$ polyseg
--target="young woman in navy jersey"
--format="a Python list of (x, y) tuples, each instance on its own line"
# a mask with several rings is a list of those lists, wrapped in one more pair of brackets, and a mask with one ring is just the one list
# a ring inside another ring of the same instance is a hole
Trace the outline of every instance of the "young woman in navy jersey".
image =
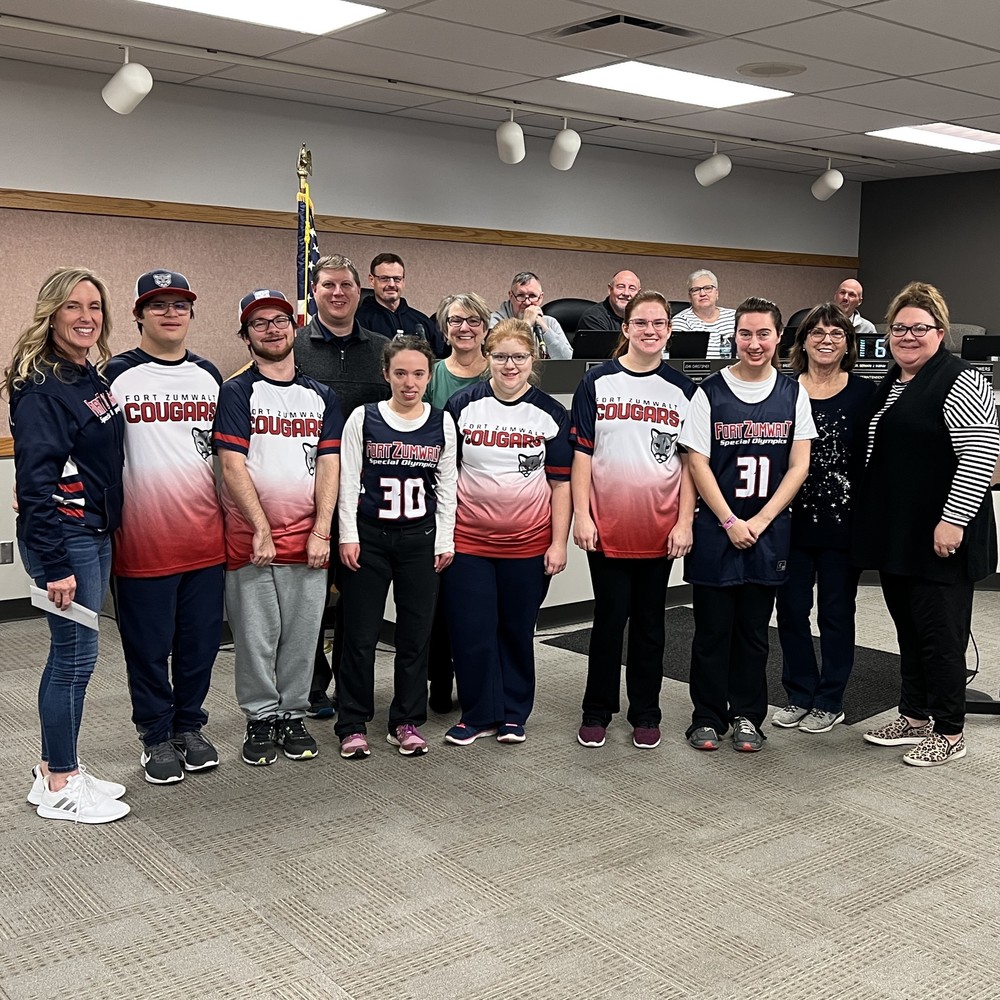
[(626, 306), (622, 340), (613, 359), (588, 371), (574, 395), (572, 488), (575, 519), (574, 542), (587, 553), (595, 599), (586, 688), (578, 742), (585, 747), (603, 747), (609, 723), (619, 708), (622, 645), (627, 621), (630, 625), (626, 679), (634, 747), (647, 750), (660, 744), (660, 699), (663, 670), (665, 600), (671, 562), (690, 551), (695, 492), (683, 458), (675, 448), (695, 384), (661, 360), (671, 332), (669, 303), (659, 291), (640, 291)]
[(389, 709), (387, 740), (404, 756), (425, 754), (428, 746), (419, 728), (426, 721), (428, 646), (440, 574), (452, 561), (455, 509), (456, 441), (454, 424), (444, 413), (422, 401), (435, 359), (425, 339), (406, 335), (388, 342), (383, 353), (383, 373), (392, 391), (389, 401), (368, 404), (355, 410), (346, 422), (341, 447), (341, 481), (339, 505), (340, 557), (345, 568), (340, 591), (347, 623), (339, 686), (340, 702), (335, 730), (340, 739), (343, 758), (369, 757), (366, 726), (373, 717), (375, 652), (390, 582), (396, 607), (394, 697)]
[(735, 750), (751, 752), (764, 748), (760, 728), (767, 711), (768, 622), (774, 605), (776, 588), (786, 580), (790, 538), (790, 505), (808, 473), (811, 439), (817, 436), (806, 389), (778, 372), (773, 363), (782, 328), (780, 310), (766, 299), (748, 298), (735, 310), (736, 363), (704, 380), (695, 392), (679, 442), (688, 450), (692, 477), (701, 499), (695, 516), (693, 548), (685, 566), (685, 579), (692, 584), (695, 631), (692, 647), (690, 690), (694, 711), (686, 737), (695, 749), (714, 750), (731, 725)]
[(533, 706), (535, 680), (533, 642), (534, 625), (551, 576), (564, 570), (571, 510), (569, 482), (570, 467), (569, 418), (563, 406), (530, 383), (538, 343), (529, 324), (511, 318), (496, 325), (484, 343), (490, 366), (490, 380), (455, 394), (446, 406), (458, 428), (460, 459), (454, 561), (443, 582), (462, 717), (444, 736), (447, 742), (463, 746), (493, 734), (503, 744), (525, 741), (525, 724)]

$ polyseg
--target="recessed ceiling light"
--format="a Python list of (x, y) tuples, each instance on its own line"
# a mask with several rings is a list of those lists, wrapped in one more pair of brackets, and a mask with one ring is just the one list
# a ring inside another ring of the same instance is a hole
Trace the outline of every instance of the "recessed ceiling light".
[(716, 78), (633, 61), (620, 63), (559, 77), (562, 81), (704, 107), (721, 108), (792, 96), (789, 92)]
[(284, 0), (280, 4), (269, 0), (241, 0), (240, 4), (228, 0), (137, 0), (144, 3), (214, 16), (231, 20), (290, 30), (313, 35), (323, 35), (361, 22), (386, 12), (381, 8), (340, 0)]
[(965, 127), (948, 123), (932, 123), (923, 125), (901, 127), (867, 132), (866, 135), (956, 151), (974, 153), (1000, 151), (1000, 134)]
[(766, 78), (777, 78), (798, 75), (806, 71), (806, 67), (798, 64), (775, 62), (759, 62), (745, 64), (737, 67), (737, 73), (747, 76)]

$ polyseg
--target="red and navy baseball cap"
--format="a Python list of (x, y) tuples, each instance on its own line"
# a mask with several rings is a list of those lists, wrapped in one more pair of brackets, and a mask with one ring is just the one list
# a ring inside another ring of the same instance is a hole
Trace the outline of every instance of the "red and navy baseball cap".
[(294, 316), (294, 308), (281, 291), (261, 288), (250, 292), (241, 298), (239, 305), (239, 321), (242, 326), (253, 311), (259, 308), (266, 307), (277, 308), (285, 312), (290, 316)]
[(136, 282), (134, 310), (138, 311), (145, 302), (159, 294), (166, 292), (174, 293), (192, 302), (196, 300), (197, 296), (191, 289), (188, 281), (184, 275), (164, 268), (149, 271), (139, 276)]

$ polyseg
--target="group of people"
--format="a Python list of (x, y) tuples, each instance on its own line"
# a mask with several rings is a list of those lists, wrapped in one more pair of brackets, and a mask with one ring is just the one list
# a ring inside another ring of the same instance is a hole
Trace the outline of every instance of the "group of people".
[[(899, 720), (864, 737), (883, 746), (915, 744), (905, 761), (933, 765), (962, 756), (964, 653), (970, 625), (973, 584), (996, 566), (996, 542), (988, 487), (1000, 445), (993, 394), (983, 377), (943, 349), (948, 310), (935, 288), (914, 282), (896, 296), (888, 315), (895, 366), (879, 387), (853, 376), (856, 328), (835, 302), (817, 307), (797, 330), (792, 356), (797, 382), (776, 371), (781, 312), (768, 299), (749, 298), (733, 311), (734, 364), (696, 385), (662, 361), (673, 328), (669, 300), (621, 271), (609, 286), (609, 309), (623, 307), (615, 357), (590, 369), (574, 394), (571, 413), (537, 386), (537, 362), (566, 352), (542, 313), (533, 273), (516, 275), (508, 310), (497, 316), (475, 292), (445, 296), (433, 322), (450, 353), (439, 362), (430, 326), (383, 336), (359, 322), (361, 278), (348, 257), (327, 256), (313, 269), (314, 319), (296, 331), (293, 306), (275, 289), (254, 289), (238, 301), (238, 329), (251, 363), (228, 380), (185, 345), (197, 298), (184, 275), (164, 267), (140, 275), (133, 296), (139, 346), (112, 357), (108, 289), (87, 269), (62, 268), (46, 280), (5, 375), (15, 450), (18, 543), (25, 569), (50, 600), (51, 649), (40, 683), (41, 756), (28, 797), (41, 817), (103, 824), (128, 814), (124, 786), (89, 774), (76, 755), (85, 691), (97, 657), (97, 633), (68, 615), (72, 605), (99, 610), (111, 577), (145, 779), (166, 786), (219, 764), (203, 711), (226, 609), (234, 640), (236, 696), (247, 721), (241, 759), (253, 766), (315, 758), (320, 751), (304, 720), (333, 717), (343, 758), (369, 757), (376, 647), (390, 584), (396, 605), (394, 681), (384, 737), (403, 756), (423, 755), (428, 706), (451, 710), (453, 669), (461, 715), (444, 737), (449, 744), (524, 743), (535, 692), (533, 628), (550, 579), (566, 566), (568, 535), (587, 555), (596, 600), (579, 743), (599, 748), (619, 705), (622, 641), (629, 628), (626, 686), (633, 744), (645, 750), (659, 745), (665, 598), (672, 560), (683, 558), (694, 605), (690, 746), (709, 751), (731, 730), (736, 750), (759, 751), (765, 739), (767, 624), (777, 598), (788, 703), (771, 721), (821, 733), (843, 720), (842, 701), (853, 659), (854, 602), (860, 568), (878, 569), (899, 636), (903, 682)], [(384, 253), (371, 262), (373, 275), (401, 295), (402, 261)], [(823, 664), (816, 664), (807, 623), (817, 579)], [(337, 589), (332, 658), (325, 653), (324, 610)], [(712, 275), (692, 276), (692, 297), (718, 291)], [(918, 439), (923, 461), (909, 459)]]

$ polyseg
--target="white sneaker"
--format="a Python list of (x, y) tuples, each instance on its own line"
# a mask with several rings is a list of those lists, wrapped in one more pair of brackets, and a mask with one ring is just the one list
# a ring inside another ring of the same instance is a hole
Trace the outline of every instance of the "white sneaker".
[(50, 791), (48, 778), (43, 778), (42, 797), (36, 811), (41, 818), (67, 820), (87, 824), (102, 824), (117, 820), (130, 813), (130, 806), (101, 793), (97, 788), (95, 779), (84, 771), (69, 777), (65, 786), (57, 791)]
[[(119, 783), (100, 779), (90, 775), (98, 792), (118, 801), (125, 794), (126, 790), (125, 786)], [(44, 789), (43, 778), (40, 767), (36, 765), (32, 769), (33, 783), (29, 792), (26, 797), (26, 802), (37, 807), (42, 801), (42, 794)], [(86, 771), (83, 765), (79, 765), (81, 771)]]

